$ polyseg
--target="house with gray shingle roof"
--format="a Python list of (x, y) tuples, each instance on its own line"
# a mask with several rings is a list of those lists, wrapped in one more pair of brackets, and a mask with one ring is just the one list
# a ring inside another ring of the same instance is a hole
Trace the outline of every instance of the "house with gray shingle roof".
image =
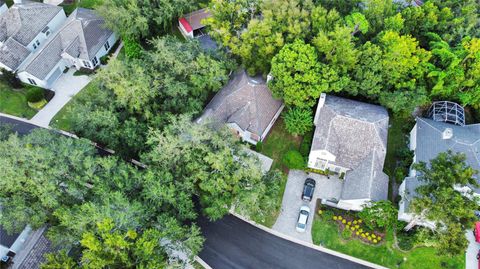
[(104, 27), (104, 20), (96, 15), (92, 10), (81, 8), (77, 8), (68, 18), (58, 32), (54, 34), (44, 47), (19, 70), (18, 75), (21, 80), (45, 88), (50, 88), (62, 73), (64, 69), (73, 67), (77, 69), (85, 68), (88, 69), (95, 69), (100, 63), (100, 58), (107, 54), (117, 39), (116, 35), (111, 31)]
[(201, 117), (197, 119), (197, 123), (208, 121), (225, 124), (235, 131), (235, 133), (245, 141), (255, 145), (260, 141), (263, 141), (284, 107), (282, 101), (274, 99), (264, 79), (260, 76), (254, 77), (249, 77), (243, 69), (235, 73), (227, 85), (219, 92), (214, 97), (206, 107)]
[[(432, 159), (437, 157), (439, 153), (446, 152), (450, 150), (455, 153), (463, 153), (466, 157), (466, 163), (474, 169), (480, 172), (480, 124), (472, 124), (468, 125), (460, 124), (454, 124), (448, 120), (444, 120), (440, 117), (435, 117), (429, 118), (417, 117), (415, 125), (410, 133), (410, 150), (414, 151), (413, 163), (424, 162), (428, 164)], [(408, 175), (399, 187), (399, 193), (402, 197), (399, 206), (398, 220), (409, 222), (413, 225), (419, 225), (431, 228), (436, 228), (433, 222), (420, 218), (411, 212), (410, 208), (410, 204), (416, 195), (416, 190), (422, 183), (418, 178), (415, 170), (411, 169)], [(462, 193), (471, 192), (475, 195), (480, 195), (480, 189), (472, 186), (454, 187)], [(480, 177), (477, 181), (480, 183)]]
[(321, 94), (314, 121), (315, 130), (308, 161), (308, 168), (331, 172), (339, 175), (339, 180), (343, 180), (342, 189), (339, 197), (327, 197), (321, 202), (341, 209), (358, 211), (363, 209), (363, 205), (373, 201), (383, 200), (387, 199), (388, 189), (388, 176), (382, 171), (386, 154), (387, 137), (389, 116), (385, 108), (378, 106), (325, 94)]
[(61, 7), (35, 2), (26, 1), (23, 3), (16, 3), (5, 11), (0, 14), (0, 67), (10, 71), (17, 71), (30, 55), (35, 53), (48, 39), (50, 34), (59, 29), (67, 17)]
[(116, 34), (104, 27), (104, 20), (98, 16), (91, 10), (78, 8), (67, 18), (61, 7), (36, 2), (24, 1), (20, 3), (16, 3), (0, 16), (0, 67), (10, 71), (16, 72), (20, 80), (26, 83), (49, 89), (62, 74), (66, 68), (74, 68), (79, 69), (84, 68), (94, 70), (100, 63), (100, 58), (108, 53), (117, 40)]

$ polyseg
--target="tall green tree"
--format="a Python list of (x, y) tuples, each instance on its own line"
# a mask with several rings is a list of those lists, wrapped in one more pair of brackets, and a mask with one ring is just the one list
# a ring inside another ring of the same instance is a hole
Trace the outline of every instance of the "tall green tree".
[(194, 206), (188, 198), (194, 195), (199, 197), (203, 213), (211, 219), (217, 219), (225, 215), (232, 206), (240, 203), (252, 204), (252, 200), (263, 196), (264, 192), (258, 193), (259, 190), (268, 191), (264, 184), (259, 163), (233, 135), (230, 130), (224, 129), (217, 131), (206, 125), (193, 124), (188, 117), (182, 117), (178, 120), (174, 120), (170, 126), (162, 132), (154, 131), (149, 137), (149, 142), (152, 146), (152, 150), (143, 156), (142, 160), (154, 174), (164, 176), (156, 176), (157, 184), (172, 186), (172, 191), (176, 189), (181, 191), (171, 192), (150, 193), (148, 189), (145, 195), (151, 204), (157, 206), (185, 208), (185, 211), (177, 211), (179, 216), (188, 212), (194, 212)]
[(285, 45), (273, 59), (272, 64), (271, 74), (273, 78), (269, 83), (269, 87), (275, 97), (282, 98), (287, 105), (291, 105), (302, 108), (308, 108), (314, 106), (321, 93), (328, 91), (329, 87), (328, 81), (324, 80), (328, 73), (322, 73), (322, 67), (329, 68), (318, 61), (318, 55), (314, 47), (305, 43), (301, 40), (296, 40), (294, 43)]
[(167, 30), (171, 25), (174, 19), (180, 16), (185, 12), (192, 8), (191, 2), (184, 0), (173, 0), (169, 1), (159, 0), (110, 0), (108, 1), (102, 1), (102, 4), (96, 7), (96, 10), (105, 20), (107, 27), (125, 38), (130, 38), (136, 40), (149, 37), (156, 33)]
[(439, 251), (443, 254), (454, 255), (463, 253), (468, 243), (464, 235), (464, 231), (471, 228), (476, 220), (474, 211), (478, 209), (478, 201), (476, 197), (472, 195), (472, 192), (462, 193), (456, 190), (454, 186), (479, 186), (474, 176), (478, 173), (465, 162), (466, 158), (464, 154), (447, 151), (439, 154), (436, 158), (431, 160), (429, 165), (423, 162), (413, 165), (422, 184), (416, 190), (418, 195), (413, 200), (410, 206), (412, 210), (418, 217), (435, 222), (437, 226), (436, 232), (439, 243)]
[(466, 38), (458, 46), (453, 48), (446, 42), (440, 39), (436, 35), (436, 41), (431, 41), (432, 53), (432, 62), (435, 67), (430, 71), (428, 75), (432, 81), (433, 85), (431, 92), (434, 97), (448, 98), (456, 100), (460, 102), (464, 105), (471, 105), (478, 108), (480, 103), (480, 39), (476, 38)]
[(395, 227), (395, 224), (397, 220), (398, 215), (398, 211), (396, 207), (388, 200), (378, 201), (366, 206), (363, 210), (359, 212), (359, 216), (365, 223), (370, 229), (385, 228)]
[(34, 228), (39, 228), (52, 218), (53, 212), (62, 206), (70, 206), (81, 203), (91, 195), (91, 190), (86, 186), (96, 183), (99, 178), (90, 176), (99, 168), (94, 159), (95, 150), (87, 140), (76, 140), (49, 134), (45, 131), (35, 131), (30, 135), (22, 139), (15, 135), (11, 135), (5, 140), (0, 141), (0, 161), (2, 168), (0, 172), (0, 202), (2, 209), (0, 216), (0, 224), (9, 231), (21, 231), (26, 225), (30, 225)]

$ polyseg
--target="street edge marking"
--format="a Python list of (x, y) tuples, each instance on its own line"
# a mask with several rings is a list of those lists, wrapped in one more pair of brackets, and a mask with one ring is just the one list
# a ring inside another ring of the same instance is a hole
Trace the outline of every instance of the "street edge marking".
[(248, 219), (243, 216), (236, 213), (230, 210), (230, 214), (250, 224), (271, 234), (284, 239), (304, 246), (312, 249), (339, 257), (345, 259), (352, 261), (356, 263), (376, 269), (389, 269), (386, 267), (384, 267), (377, 264), (373, 263), (351, 256), (320, 246), (309, 243), (286, 235), (274, 230)]
[(201, 264), (205, 269), (214, 269), (208, 265), (205, 261), (198, 256), (195, 256), (194, 260)]

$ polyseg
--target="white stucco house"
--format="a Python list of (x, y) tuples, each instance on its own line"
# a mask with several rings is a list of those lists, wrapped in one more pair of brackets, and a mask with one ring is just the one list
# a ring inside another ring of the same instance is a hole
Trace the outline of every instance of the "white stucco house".
[(217, 123), (225, 124), (233, 130), (235, 134), (245, 141), (255, 145), (260, 141), (263, 141), (279, 116), (284, 107), (282, 101), (274, 99), (271, 92), (268, 88), (265, 80), (261, 76), (253, 77), (248, 76), (244, 70), (240, 70), (232, 75), (231, 80), (222, 90), (218, 92), (205, 108), (203, 114), (195, 122), (200, 123), (206, 121), (211, 121)]
[[(480, 124), (475, 124), (465, 125), (464, 109), (456, 103), (443, 101), (434, 103), (427, 114), (427, 117), (417, 117), (415, 126), (411, 129), (409, 148), (414, 152), (413, 163), (424, 162), (428, 164), (431, 160), (437, 157), (439, 153), (450, 151), (457, 153), (463, 153), (466, 157), (466, 163), (474, 169), (480, 172)], [(402, 198), (399, 204), (398, 220), (409, 222), (411, 227), (418, 225), (434, 229), (435, 223), (415, 215), (409, 208), (412, 201), (416, 195), (416, 188), (422, 184), (415, 169), (411, 168), (408, 175), (399, 187), (399, 194)], [(473, 186), (454, 186), (459, 192), (480, 196), (480, 189)]]
[[(322, 198), (322, 203), (342, 209), (360, 211), (368, 202), (388, 199), (388, 177), (383, 171), (384, 159), (385, 161), (389, 117), (386, 109), (380, 106), (360, 102), (321, 93), (314, 120), (315, 130), (308, 161), (308, 167), (317, 170), (328, 171), (337, 175), (342, 182), (338, 197), (330, 197)], [(325, 187), (338, 188), (334, 185)]]
[(8, 9), (8, 8), (4, 0), (0, 0), (0, 15), (1, 15), (7, 11)]
[(100, 63), (100, 58), (107, 54), (117, 40), (116, 34), (104, 27), (104, 20), (96, 15), (92, 10), (78, 8), (67, 18), (61, 7), (36, 2), (24, 1), (20, 3), (16, 3), (0, 16), (0, 67), (10, 71), (16, 72), (18, 77), (22, 82), (48, 89), (52, 87), (53, 83), (60, 77), (66, 68), (87, 69), (94, 70)]

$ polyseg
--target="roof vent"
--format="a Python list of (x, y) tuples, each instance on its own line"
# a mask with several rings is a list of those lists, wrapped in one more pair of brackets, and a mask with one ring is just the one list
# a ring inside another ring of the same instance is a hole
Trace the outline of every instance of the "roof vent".
[(445, 128), (445, 129), (442, 133), (442, 138), (446, 140), (447, 139), (451, 139), (453, 136), (453, 129), (451, 128)]

